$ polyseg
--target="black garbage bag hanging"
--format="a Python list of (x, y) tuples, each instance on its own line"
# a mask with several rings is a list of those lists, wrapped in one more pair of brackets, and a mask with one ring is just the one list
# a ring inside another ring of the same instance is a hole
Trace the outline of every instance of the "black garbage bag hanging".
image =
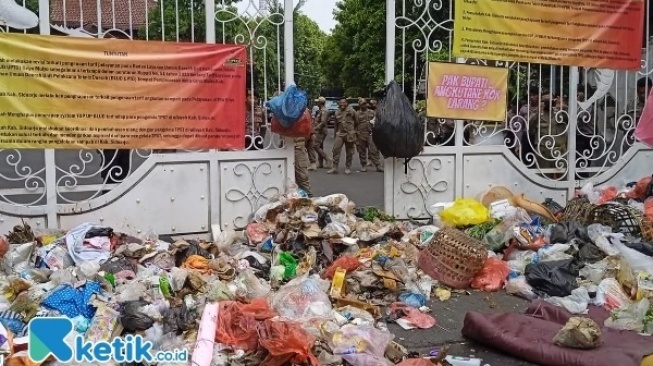
[(420, 154), (424, 144), (424, 123), (420, 121), (409, 99), (403, 92), (402, 88), (395, 82), (391, 81), (385, 88), (378, 104), (376, 116), (372, 134), (373, 142), (384, 157), (404, 158), (406, 165), (410, 159)]

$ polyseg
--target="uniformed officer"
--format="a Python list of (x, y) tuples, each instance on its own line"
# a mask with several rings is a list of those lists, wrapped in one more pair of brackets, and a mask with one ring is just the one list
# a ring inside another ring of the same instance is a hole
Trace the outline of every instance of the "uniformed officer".
[(361, 172), (366, 172), (368, 164), (367, 160), (369, 153), (369, 159), (377, 170), (378, 171), (383, 171), (377, 150), (375, 155), (370, 147), (372, 128), (372, 122), (375, 116), (375, 112), (368, 108), (368, 102), (362, 97), (359, 101), (360, 110), (357, 112), (358, 116), (357, 137), (356, 147), (360, 160), (362, 168), (361, 167)]
[(325, 105), (326, 101), (325, 97), (319, 97), (316, 101), (318, 109), (315, 116), (314, 123), (314, 139), (312, 142), (313, 153), (318, 163), (316, 167), (312, 167), (308, 170), (315, 170), (318, 168), (331, 168), (332, 162), (324, 151), (323, 148), (323, 144), (327, 134), (328, 126), (329, 112)]
[(355, 110), (349, 106), (346, 98), (341, 98), (339, 102), (339, 108), (335, 115), (336, 120), (334, 129), (335, 133), (335, 137), (333, 149), (333, 168), (326, 173), (329, 174), (338, 174), (338, 167), (343, 146), (344, 146), (346, 155), (345, 160), (345, 174), (350, 174), (355, 148), (355, 144), (357, 139), (356, 134), (358, 123), (358, 116)]

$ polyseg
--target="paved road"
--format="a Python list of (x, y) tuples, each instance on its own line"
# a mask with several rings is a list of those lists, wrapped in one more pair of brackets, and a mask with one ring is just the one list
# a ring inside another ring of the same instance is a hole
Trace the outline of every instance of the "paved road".
[[(355, 154), (351, 175), (344, 175), (344, 169), (345, 153), (343, 148), (341, 156), (340, 169), (340, 173), (333, 175), (326, 174), (327, 169), (321, 169), (310, 174), (312, 190), (315, 196), (321, 196), (336, 193), (344, 193), (359, 206), (370, 206), (383, 207), (383, 173), (376, 172), (375, 168), (365, 172), (360, 172), (360, 161), (357, 154)], [(324, 149), (328, 156), (332, 156), (333, 136), (333, 131), (330, 130), (325, 143)]]
[[(464, 316), (469, 311), (492, 312), (524, 312), (528, 306), (525, 301), (502, 292), (491, 294), (479, 292), (472, 292), (468, 294), (454, 295), (450, 300), (443, 302), (436, 300), (431, 301), (429, 305), (437, 322), (437, 326), (427, 330), (413, 330), (407, 331), (395, 325), (388, 326), (396, 336), (395, 340), (412, 351), (419, 352), (423, 355), (428, 355), (429, 351), (444, 345), (449, 345), (449, 354), (461, 356), (475, 356), (483, 359), (482, 365), (501, 366), (530, 366), (535, 365), (502, 354), (482, 346), (468, 342), (462, 337), (461, 332)], [(360, 206), (370, 206), (383, 207), (383, 174), (374, 171), (360, 172), (360, 162), (357, 155), (355, 155), (352, 175), (346, 175), (342, 173), (335, 175), (327, 175), (325, 168), (311, 173), (311, 182), (313, 193), (317, 196), (339, 193), (344, 193)], [(325, 142), (325, 150), (330, 156), (333, 144), (333, 137), (331, 133)], [(344, 171), (344, 150), (341, 159), (340, 169)]]
[[(429, 304), (437, 321), (437, 326), (431, 329), (406, 331), (394, 325), (390, 325), (391, 330), (395, 333), (397, 341), (410, 349), (425, 355), (431, 350), (445, 344), (450, 346), (450, 354), (462, 356), (474, 355), (483, 359), (483, 364), (495, 366), (526, 366), (533, 365), (500, 354), (484, 347), (467, 342), (461, 335), (462, 322), (467, 311), (505, 312), (520, 312), (526, 309), (525, 302), (501, 292), (492, 294), (473, 292), (469, 294), (455, 295), (446, 302), (433, 301)], [(360, 206), (383, 206), (383, 174), (374, 171), (360, 172), (360, 162), (355, 155), (352, 175), (327, 175), (325, 169), (310, 173), (313, 193), (318, 196), (336, 193), (344, 193)], [(14, 161), (10, 155), (21, 158), (21, 167), (29, 167), (36, 169), (43, 167), (43, 150), (20, 150), (20, 156), (16, 155), (14, 150), (0, 151), (0, 175), (16, 177), (16, 171), (10, 163)], [(56, 159), (60, 167), (69, 167), (73, 164), (78, 164), (87, 175), (99, 171), (100, 156), (93, 151), (82, 152), (61, 150), (56, 152)], [(24, 185), (24, 181), (10, 182), (3, 181), (3, 187), (17, 188)], [(333, 143), (332, 134), (325, 143), (326, 152), (330, 155)], [(101, 183), (98, 176), (87, 178), (87, 183)], [(344, 150), (340, 167), (344, 169)], [(24, 174), (29, 172), (22, 168), (18, 172)], [(84, 159), (87, 163), (83, 164)]]

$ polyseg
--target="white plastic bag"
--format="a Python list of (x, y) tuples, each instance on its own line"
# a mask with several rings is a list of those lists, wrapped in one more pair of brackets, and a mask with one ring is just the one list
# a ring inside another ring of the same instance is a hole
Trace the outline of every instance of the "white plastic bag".
[(650, 303), (648, 299), (645, 298), (638, 302), (632, 304), (627, 307), (613, 311), (610, 317), (605, 320), (604, 325), (607, 327), (620, 330), (629, 330), (638, 332), (642, 332), (644, 329), (644, 321), (646, 314), (650, 307)]
[(572, 247), (568, 244), (554, 244), (539, 249), (536, 256), (532, 260), (537, 263), (542, 262), (564, 260), (569, 260), (574, 258), (573, 256), (565, 253), (567, 251)]
[(507, 293), (524, 298), (528, 300), (533, 300), (539, 297), (533, 292), (532, 288), (527, 282), (525, 276), (520, 276), (518, 277), (509, 279), (505, 285), (505, 289)]
[(65, 240), (68, 251), (75, 263), (79, 265), (83, 262), (94, 262), (101, 264), (108, 260), (111, 254), (110, 242), (108, 238), (92, 238), (87, 240), (85, 236), (90, 230), (102, 227), (91, 223), (83, 223), (68, 232), (65, 237)]
[(565, 308), (568, 311), (573, 314), (586, 314), (588, 310), (588, 306), (591, 301), (588, 291), (585, 287), (580, 287), (573, 290), (569, 296), (565, 297), (551, 297), (543, 300), (554, 305)]
[(331, 208), (337, 208), (341, 210), (346, 212), (349, 207), (349, 200), (347, 196), (343, 194), (334, 194), (327, 196), (321, 197), (317, 197), (312, 199), (313, 203), (318, 206), (323, 206)]
[(536, 256), (536, 252), (529, 250), (514, 250), (510, 255), (507, 262), (511, 270), (520, 274), (524, 274), (526, 266), (531, 263)]
[(580, 193), (588, 198), (591, 203), (596, 204), (598, 201), (600, 197), (600, 193), (596, 190), (594, 188), (593, 183), (590, 182), (581, 188)]
[(619, 254), (619, 250), (612, 244), (611, 239), (614, 235), (611, 228), (604, 225), (598, 224), (593, 224), (588, 226), (588, 235), (591, 240), (605, 253), (610, 256), (614, 256)]
[(614, 246), (619, 252), (633, 272), (645, 272), (653, 275), (653, 258), (650, 257), (636, 250), (629, 248), (625, 245), (620, 240), (623, 235), (618, 236), (615, 234), (611, 240)]
[(331, 302), (327, 293), (330, 285), (328, 281), (323, 280), (316, 276), (305, 276), (296, 278), (292, 280), (280, 288), (278, 292), (272, 297), (271, 305), (274, 310), (278, 312), (281, 317), (297, 321), (306, 321), (315, 318), (332, 318), (332, 309)]
[(630, 305), (631, 301), (628, 295), (624, 291), (622, 287), (616, 279), (612, 278), (605, 278), (598, 286), (597, 293), (594, 301), (594, 305), (604, 307), (609, 310), (621, 308)]

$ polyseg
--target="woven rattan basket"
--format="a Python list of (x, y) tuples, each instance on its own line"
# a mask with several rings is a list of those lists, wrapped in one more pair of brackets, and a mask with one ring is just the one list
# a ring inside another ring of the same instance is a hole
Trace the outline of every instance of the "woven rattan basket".
[(418, 262), (419, 268), (433, 278), (448, 286), (455, 288), (467, 288), (476, 274), (482, 267), (487, 257), (487, 249), (483, 242), (472, 238), (460, 231), (452, 228), (443, 228), (436, 233), (431, 240), (427, 248), (421, 251)]
[(570, 222), (578, 222), (584, 225), (590, 224), (590, 216), (592, 211), (596, 206), (590, 202), (588, 198), (584, 197), (574, 198), (575, 199), (570, 200), (565, 208), (563, 217), (563, 221)]
[(613, 231), (625, 234), (639, 235), (641, 233), (642, 215), (634, 209), (626, 205), (614, 204), (610, 203), (597, 206), (591, 211), (589, 218), (590, 223), (596, 223), (611, 227)]
[(642, 220), (641, 221), (641, 233), (642, 239), (643, 239), (648, 242), (653, 242), (653, 221), (646, 216), (643, 216)]
[(506, 199), (510, 200), (514, 195), (508, 188), (501, 186), (493, 187), (481, 195), (480, 194), (479, 201), (488, 208), (494, 202)]

